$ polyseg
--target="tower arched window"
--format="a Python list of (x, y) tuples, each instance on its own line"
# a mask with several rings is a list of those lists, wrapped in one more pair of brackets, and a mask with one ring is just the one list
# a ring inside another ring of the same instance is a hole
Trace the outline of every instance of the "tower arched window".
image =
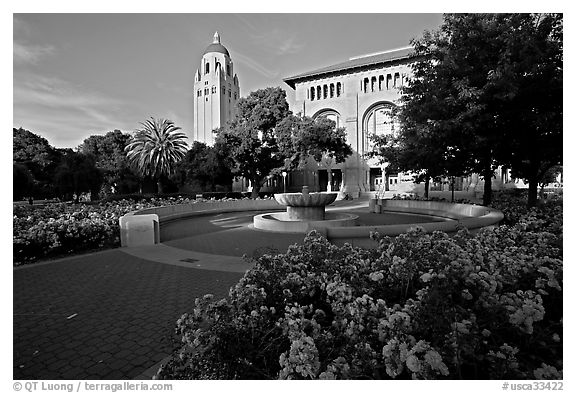
[(230, 66), (229, 64), (226, 64), (226, 72), (229, 77), (231, 75)]
[(372, 151), (373, 143), (370, 139), (370, 135), (387, 135), (394, 136), (398, 128), (398, 123), (393, 117), (393, 110), (396, 105), (389, 103), (380, 103), (371, 108), (364, 117), (363, 128), (364, 152)]
[(205, 74), (208, 74), (210, 71), (210, 63), (208, 62), (206, 62), (205, 67)]

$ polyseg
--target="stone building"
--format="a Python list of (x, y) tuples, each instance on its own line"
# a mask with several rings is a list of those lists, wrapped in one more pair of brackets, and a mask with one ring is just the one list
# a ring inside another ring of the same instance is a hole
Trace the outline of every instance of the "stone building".
[(215, 32), (212, 44), (205, 49), (201, 62), (200, 68), (196, 70), (194, 81), (194, 132), (193, 139), (211, 146), (214, 142), (215, 137), (213, 130), (222, 126), (237, 114), (237, 102), (240, 97), (240, 93), (238, 77), (234, 72), (234, 67), (228, 51), (221, 43), (219, 33)]
[[(315, 118), (323, 116), (336, 122), (336, 126), (346, 128), (347, 143), (351, 145), (354, 152), (344, 163), (340, 164), (324, 161), (319, 164), (310, 161), (305, 169), (291, 173), (287, 180), (289, 190), (298, 190), (303, 185), (310, 185), (313, 189), (323, 191), (327, 190), (340, 191), (355, 197), (367, 192), (423, 192), (424, 184), (414, 184), (412, 175), (405, 173), (390, 172), (375, 159), (366, 159), (365, 154), (373, 149), (370, 139), (371, 134), (385, 135), (395, 133), (398, 128), (391, 116), (391, 109), (397, 104), (400, 97), (399, 88), (407, 84), (411, 73), (411, 64), (419, 59), (410, 56), (412, 51), (411, 46), (352, 58), (347, 61), (286, 78), (283, 81), (295, 91), (295, 102), (291, 108), (292, 112)], [(455, 179), (455, 189), (468, 191), (481, 190), (484, 183), (476, 175)], [(493, 181), (493, 188), (498, 189), (506, 182), (511, 181), (506, 170), (498, 170)], [(431, 184), (431, 190), (448, 190), (450, 186), (448, 183)], [(328, 176), (329, 170), (332, 176)]]
[[(353, 196), (383, 187), (390, 190), (414, 188), (411, 177), (396, 173), (386, 173), (384, 167), (378, 164), (377, 159), (367, 160), (363, 156), (373, 148), (369, 137), (372, 134), (393, 134), (397, 128), (389, 114), (400, 97), (399, 88), (405, 84), (411, 73), (410, 63), (415, 60), (410, 58), (411, 48), (407, 47), (353, 58), (341, 63), (283, 79), (295, 92), (295, 103), (291, 110), (313, 118), (324, 116), (336, 122), (336, 126), (346, 128), (347, 142), (351, 145), (354, 152), (344, 164), (336, 164), (324, 161), (319, 165), (310, 163), (306, 170), (293, 174), (289, 184), (298, 187), (300, 182), (314, 184), (318, 190), (340, 190)], [(332, 184), (327, 184), (328, 170), (332, 172)], [(402, 186), (409, 181), (409, 186)]]

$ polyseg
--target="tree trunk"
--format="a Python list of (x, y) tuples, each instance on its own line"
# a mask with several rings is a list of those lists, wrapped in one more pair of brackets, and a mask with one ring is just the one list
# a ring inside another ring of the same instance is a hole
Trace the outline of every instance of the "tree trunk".
[(256, 199), (259, 197), (259, 193), (262, 186), (261, 183), (260, 179), (250, 179), (250, 181), (252, 185), (252, 189), (250, 198), (252, 199)]
[(251, 195), (251, 199), (256, 199), (259, 197), (259, 193), (261, 186), (256, 184), (253, 185)]
[(329, 168), (327, 169), (328, 179), (327, 192), (331, 192), (332, 190), (332, 173), (331, 168)]
[(425, 185), (424, 194), (424, 198), (427, 199), (429, 198), (429, 192), (430, 180), (430, 176), (426, 175), (425, 178)]
[(484, 180), (484, 186), (483, 205), (486, 206), (490, 205), (492, 201), (492, 170), (489, 164), (485, 169), (483, 174)]
[(163, 194), (164, 191), (163, 188), (162, 180), (160, 179), (158, 179), (157, 184), (158, 190), (158, 194)]
[(528, 190), (528, 207), (531, 207), (536, 206), (538, 200), (537, 196), (538, 192), (538, 183), (535, 176), (531, 178), (528, 178), (529, 185)]
[(451, 180), (451, 201), (453, 204), (454, 200), (455, 186), (455, 177), (452, 177)]

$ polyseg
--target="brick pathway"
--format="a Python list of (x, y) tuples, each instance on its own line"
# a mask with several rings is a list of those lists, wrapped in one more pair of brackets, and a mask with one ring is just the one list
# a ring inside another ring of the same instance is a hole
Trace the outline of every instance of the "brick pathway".
[(135, 378), (167, 356), (174, 347), (174, 338), (171, 333), (179, 316), (193, 308), (194, 299), (207, 293), (220, 297), (226, 296), (229, 288), (242, 277), (242, 273), (204, 270), (183, 267), (143, 260), (116, 249), (51, 263), (15, 268), (13, 272), (13, 331), (14, 379), (130, 379)]

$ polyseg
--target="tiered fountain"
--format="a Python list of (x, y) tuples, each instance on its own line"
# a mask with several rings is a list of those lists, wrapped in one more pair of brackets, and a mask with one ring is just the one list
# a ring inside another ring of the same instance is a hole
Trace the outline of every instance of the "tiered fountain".
[(358, 216), (352, 214), (344, 213), (326, 212), (325, 207), (336, 200), (337, 193), (328, 193), (324, 192), (310, 193), (307, 186), (303, 186), (302, 193), (291, 193), (275, 194), (274, 197), (279, 204), (288, 207), (286, 212), (260, 214), (254, 217), (254, 227), (262, 230), (282, 232), (305, 233), (313, 229), (318, 229), (334, 227), (356, 226), (358, 221)]

